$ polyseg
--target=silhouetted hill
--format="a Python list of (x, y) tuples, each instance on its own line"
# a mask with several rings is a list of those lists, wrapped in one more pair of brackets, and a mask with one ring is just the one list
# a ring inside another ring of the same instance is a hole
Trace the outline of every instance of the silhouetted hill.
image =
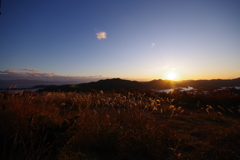
[(122, 80), (123, 79), (114, 78), (116, 79), (112, 79), (100, 80), (96, 82), (85, 83), (76, 85), (74, 87), (80, 90), (84, 90), (86, 91), (90, 89), (102, 90), (106, 91), (115, 90), (120, 91), (118, 90), (124, 89), (129, 90), (140, 87), (140, 83), (136, 81)]
[(175, 82), (174, 81), (162, 80), (155, 80), (147, 82), (142, 82), (126, 80), (116, 78), (112, 79), (100, 80), (96, 82), (85, 83), (73, 85), (74, 86), (70, 87), (67, 85), (60, 86), (54, 87), (47, 87), (41, 90), (39, 90), (40, 92), (45, 91), (55, 91), (53, 92), (62, 91), (68, 91), (66, 92), (73, 91), (89, 91), (93, 89), (98, 90), (109, 91), (114, 90), (118, 92), (122, 89), (129, 91), (133, 90), (134, 89), (163, 89), (172, 88), (175, 84)]
[[(158, 79), (160, 80), (154, 80), (147, 82), (142, 82), (142, 84), (141, 84), (143, 89), (155, 89), (159, 90), (163, 89), (167, 89), (175, 87), (177, 84), (177, 82), (168, 80), (164, 80)], [(179, 86), (183, 87), (183, 86), (179, 84)]]

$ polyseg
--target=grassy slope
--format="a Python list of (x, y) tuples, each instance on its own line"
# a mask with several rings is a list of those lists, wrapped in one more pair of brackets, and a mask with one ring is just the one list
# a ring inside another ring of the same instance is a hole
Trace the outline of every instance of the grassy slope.
[(65, 93), (52, 93), (48, 92), (40, 93), (24, 93), (24, 92), (13, 94), (5, 93), (0, 95), (0, 142), (1, 146), (0, 155), (0, 159), (66, 159), (179, 159), (240, 159), (240, 127), (239, 113), (240, 95), (239, 90), (226, 89), (217, 93), (210, 93), (206, 95), (200, 92), (194, 94), (190, 92), (180, 92), (176, 91), (171, 94), (159, 93), (140, 91), (137, 93), (129, 93), (121, 94), (97, 92), (99, 93), (77, 93), (73, 92)]

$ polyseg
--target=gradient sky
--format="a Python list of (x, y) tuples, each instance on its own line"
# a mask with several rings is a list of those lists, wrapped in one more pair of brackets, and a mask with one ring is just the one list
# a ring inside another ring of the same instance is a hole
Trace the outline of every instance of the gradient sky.
[(118, 78), (138, 80), (166, 79), (167, 73), (174, 72), (177, 76), (176, 80), (199, 79), (230, 79), (240, 77), (240, 0), (234, 0), (20, 0), (2, 0), (0, 20), (0, 79), (13, 79), (20, 78), (54, 80), (78, 80), (82, 79), (89, 80), (109, 78)]

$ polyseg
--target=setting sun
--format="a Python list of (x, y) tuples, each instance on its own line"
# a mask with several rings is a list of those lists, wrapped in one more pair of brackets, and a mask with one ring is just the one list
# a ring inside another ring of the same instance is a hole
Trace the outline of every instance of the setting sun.
[(167, 79), (170, 80), (175, 80), (176, 78), (176, 74), (172, 72), (170, 72), (169, 74), (168, 72)]

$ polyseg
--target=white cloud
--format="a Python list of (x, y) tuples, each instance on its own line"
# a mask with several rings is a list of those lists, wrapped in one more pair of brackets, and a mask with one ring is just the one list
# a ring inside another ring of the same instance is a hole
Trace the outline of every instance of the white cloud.
[(155, 43), (152, 43), (151, 46), (152, 49), (155, 45)]
[(98, 39), (106, 39), (107, 37), (107, 33), (105, 32), (99, 32), (97, 33), (96, 34)]

